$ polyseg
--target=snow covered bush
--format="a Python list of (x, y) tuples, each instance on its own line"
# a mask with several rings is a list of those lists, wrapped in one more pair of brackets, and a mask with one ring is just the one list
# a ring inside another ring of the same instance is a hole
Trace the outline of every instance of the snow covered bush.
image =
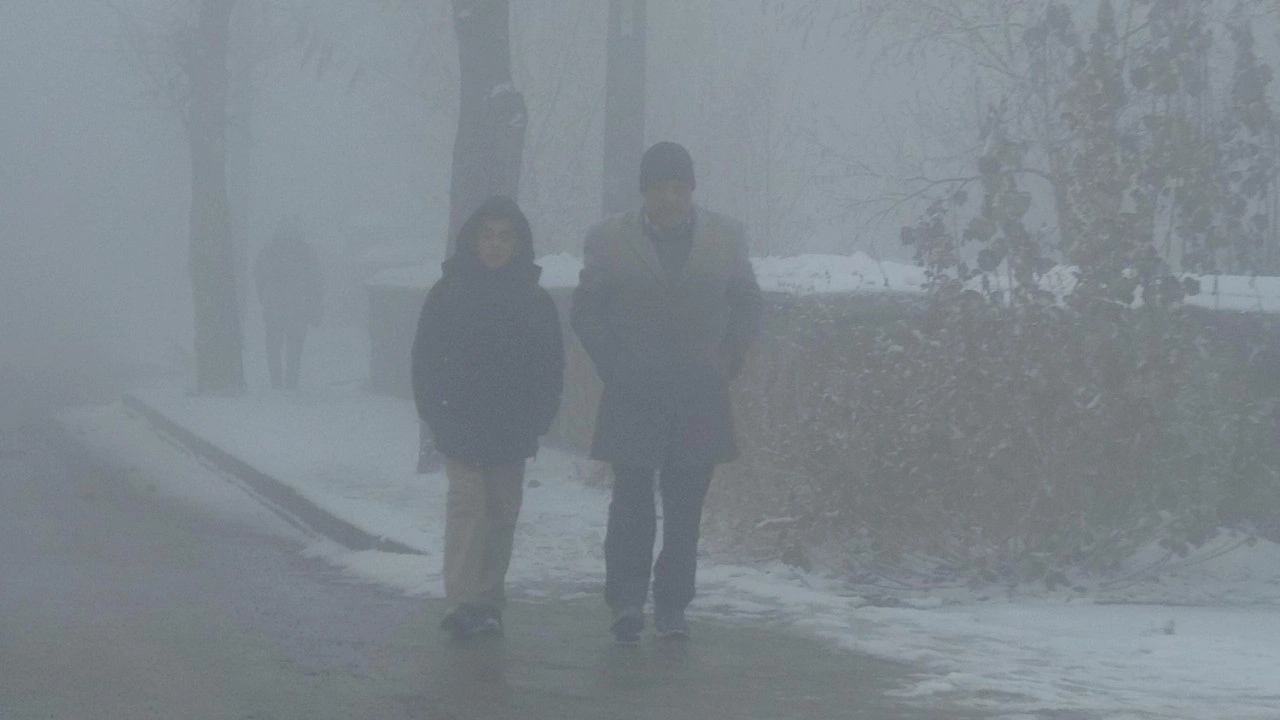
[[(1253, 52), (1250, 26), (1242, 13), (1215, 20), (1207, 3), (1139, 3), (1145, 21), (1129, 30), (1111, 2), (1097, 3), (1091, 20), (1070, 5), (1052, 0), (993, 17), (992, 34), (1020, 32), (1023, 43), (1007, 58), (1016, 71), (984, 93), (976, 147), (958, 166), (922, 174), (908, 196), (932, 198), (900, 235), (926, 273), (926, 299), (907, 313), (875, 313), (864, 300), (807, 300), (776, 308), (772, 337), (740, 403), (752, 424), (740, 493), (725, 501), (754, 506), (730, 530), (800, 564), (818, 547), (839, 548), (834, 558), (865, 579), (1071, 582), (1080, 573), (1105, 573), (1151, 541), (1182, 553), (1224, 525), (1266, 520), (1278, 503), (1274, 324), (1248, 315), (1194, 310), (1182, 302), (1198, 289), (1181, 272), (1263, 273), (1276, 266), (1275, 183), (1276, 122), (1266, 103), (1270, 72)], [(1213, 23), (1230, 27), (1232, 70), (1215, 69)], [(961, 46), (989, 50), (983, 30), (964, 30)], [(1054, 268), (1070, 267), (1065, 288), (1046, 283)]]
[(765, 337), (736, 398), (745, 458), (722, 473), (708, 516), (714, 539), (800, 564), (821, 560), (867, 580), (885, 576), (899, 581), (1064, 582), (1083, 573), (1106, 573), (1139, 547), (1158, 540), (1175, 553), (1203, 541), (1219, 526), (1273, 518), (1280, 502), (1276, 474), (1280, 461), (1274, 417), (1277, 384), (1274, 348), (1260, 342), (1275, 335), (1273, 324), (1253, 316), (1180, 308), (1131, 309), (1100, 303), (1089, 312), (1051, 304), (1013, 307), (989, 303), (976, 293), (962, 293), (950, 302), (919, 303), (892, 296), (778, 298), (771, 308)]

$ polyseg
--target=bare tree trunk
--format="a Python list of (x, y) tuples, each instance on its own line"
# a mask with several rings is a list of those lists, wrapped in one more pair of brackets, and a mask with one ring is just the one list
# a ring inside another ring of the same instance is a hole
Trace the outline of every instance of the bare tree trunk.
[(516, 198), (518, 190), (527, 120), (526, 108), (522, 94), (517, 91), (512, 80), (509, 35), (509, 0), (453, 0), (454, 24), (459, 49), (461, 90), (458, 127), (453, 156), (450, 207), (449, 249), (451, 254), (462, 222), (490, 195), (501, 194)]
[(236, 0), (202, 0), (198, 25), (183, 61), (191, 87), (190, 108), (185, 122), (192, 163), (192, 199), (190, 217), (190, 249), (189, 268), (193, 290), (195, 322), (196, 393), (201, 395), (234, 394), (244, 390), (241, 330), (237, 298), (226, 175), (226, 141), (228, 78), (227, 62), (230, 21)]
[[(255, 165), (253, 156), (255, 97), (254, 89), (247, 82), (239, 87), (234, 82), (230, 85), (227, 103), (227, 146), (226, 161), (228, 184), (228, 204), (231, 221), (231, 243), (234, 261), (238, 308), (243, 323), (250, 301), (251, 269), (254, 246), (253, 238), (247, 233), (251, 225)], [(241, 6), (238, 12), (233, 14), (232, 37), (247, 44), (251, 56), (239, 65), (232, 65), (231, 76), (233, 80), (240, 71), (247, 77), (252, 74), (253, 55), (262, 43), (257, 26), (262, 17), (249, 11), (250, 7)]]
[(646, 70), (646, 0), (610, 0), (606, 74), (602, 210), (606, 216), (626, 211), (636, 204), (639, 162), (644, 149), (645, 133)]

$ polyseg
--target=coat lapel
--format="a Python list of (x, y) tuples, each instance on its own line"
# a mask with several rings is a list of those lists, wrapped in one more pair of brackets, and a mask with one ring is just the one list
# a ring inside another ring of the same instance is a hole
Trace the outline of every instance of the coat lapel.
[(659, 259), (656, 251), (651, 240), (645, 236), (641, 223), (639, 211), (631, 217), (627, 225), (627, 243), (639, 257), (641, 261), (654, 275), (662, 283), (666, 285), (669, 281)]
[(690, 253), (681, 271), (678, 284), (683, 284), (694, 272), (699, 266), (707, 262), (711, 246), (708, 225), (704, 214), (695, 207), (696, 218)]

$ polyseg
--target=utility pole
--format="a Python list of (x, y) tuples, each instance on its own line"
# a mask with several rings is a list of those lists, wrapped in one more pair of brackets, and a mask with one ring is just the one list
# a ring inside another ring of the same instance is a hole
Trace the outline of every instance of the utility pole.
[(640, 158), (644, 150), (645, 130), (646, 0), (610, 0), (607, 44), (604, 137), (602, 210), (605, 216), (623, 212), (635, 206)]
[(462, 224), (488, 196), (500, 193), (516, 199), (519, 183), (527, 118), (525, 102), (512, 80), (509, 34), (509, 0), (453, 0), (453, 16), (459, 51), (460, 77), (459, 121), (453, 156), (450, 207), (449, 255), (452, 251)]
[(235, 0), (201, 0), (197, 24), (185, 49), (183, 66), (190, 83), (190, 98), (185, 125), (192, 163), (192, 201), (190, 215), (190, 256), (189, 260), (195, 315), (196, 394), (201, 395), (234, 395), (244, 390), (241, 328), (236, 288), (232, 228), (227, 189), (226, 150), (228, 83), (228, 46)]

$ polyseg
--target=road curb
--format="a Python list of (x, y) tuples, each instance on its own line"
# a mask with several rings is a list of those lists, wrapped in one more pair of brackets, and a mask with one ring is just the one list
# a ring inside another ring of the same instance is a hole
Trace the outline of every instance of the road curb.
[(301, 524), (307, 529), (352, 551), (375, 550), (400, 554), (425, 555), (422, 551), (396, 541), (374, 535), (326, 511), (283, 482), (259, 470), (189, 430), (136, 396), (126, 393), (121, 400), (125, 406), (143, 417), (160, 431), (169, 435), (195, 454), (207, 460), (220, 470), (238, 478), (274, 509), (287, 514), (290, 520)]

